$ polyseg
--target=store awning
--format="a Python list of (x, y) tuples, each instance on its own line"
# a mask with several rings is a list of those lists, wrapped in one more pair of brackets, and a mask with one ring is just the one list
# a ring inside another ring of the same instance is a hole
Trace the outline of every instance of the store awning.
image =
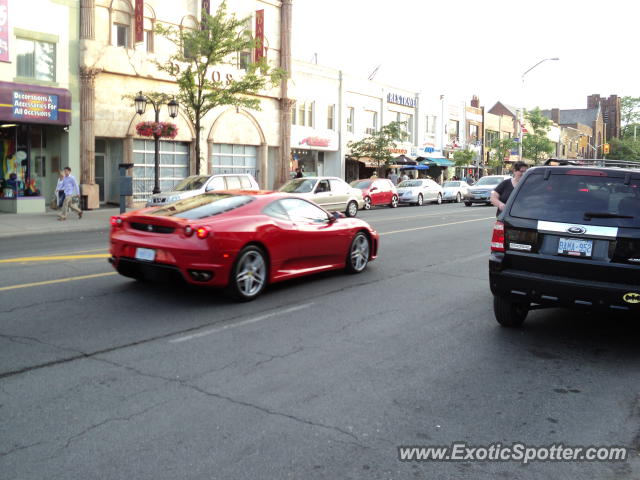
[(402, 166), (401, 165), (400, 170), (428, 170), (430, 166), (422, 164), (417, 164), (419, 165)]
[(425, 159), (421, 161), (422, 164), (431, 165), (441, 167), (446, 167), (455, 166), (455, 163), (443, 157), (426, 157)]
[(0, 122), (17, 123), (32, 123), (67, 126), (71, 124), (71, 92), (65, 89), (7, 82), (0, 82)]

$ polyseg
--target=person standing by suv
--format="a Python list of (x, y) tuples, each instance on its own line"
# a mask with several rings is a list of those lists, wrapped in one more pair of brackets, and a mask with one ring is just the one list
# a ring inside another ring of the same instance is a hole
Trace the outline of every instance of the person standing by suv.
[(514, 163), (513, 168), (513, 177), (503, 181), (492, 191), (490, 201), (497, 209), (496, 216), (498, 216), (503, 210), (508, 199), (513, 191), (528, 168), (524, 162), (520, 161)]

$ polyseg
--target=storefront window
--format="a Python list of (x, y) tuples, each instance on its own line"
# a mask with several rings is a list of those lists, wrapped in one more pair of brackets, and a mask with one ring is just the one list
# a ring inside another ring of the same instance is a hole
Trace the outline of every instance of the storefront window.
[(219, 144), (214, 144), (210, 162), (210, 170), (211, 174), (247, 173), (257, 177), (257, 158), (258, 150), (257, 146), (247, 145)]
[(16, 38), (16, 43), (17, 55), (16, 59), (17, 67), (17, 76), (21, 77), (54, 82), (56, 79), (56, 45), (53, 43), (20, 38)]
[(46, 132), (44, 127), (36, 125), (2, 125), (0, 129), (0, 198), (13, 198), (27, 196), (40, 196), (43, 186), (42, 181), (46, 174), (47, 165), (45, 152), (46, 144)]

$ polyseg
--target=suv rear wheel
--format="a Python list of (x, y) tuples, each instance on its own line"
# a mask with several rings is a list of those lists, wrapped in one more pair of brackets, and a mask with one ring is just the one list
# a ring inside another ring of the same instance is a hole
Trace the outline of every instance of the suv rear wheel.
[(517, 302), (503, 296), (495, 295), (493, 303), (494, 310), (494, 314), (498, 323), (503, 326), (508, 327), (518, 327), (524, 322), (529, 310), (529, 303)]

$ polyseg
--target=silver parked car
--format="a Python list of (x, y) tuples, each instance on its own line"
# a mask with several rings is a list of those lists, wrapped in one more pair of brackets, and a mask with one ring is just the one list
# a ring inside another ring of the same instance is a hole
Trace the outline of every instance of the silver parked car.
[(458, 180), (452, 180), (446, 181), (443, 185), (443, 201), (460, 203), (466, 194), (470, 185), (466, 181)]
[(248, 174), (217, 174), (212, 176), (202, 175), (196, 175), (190, 176), (182, 180), (174, 187), (172, 191), (155, 194), (151, 196), (146, 205), (147, 207), (163, 205), (211, 191), (224, 190), (259, 190), (258, 184), (252, 175)]
[(359, 188), (354, 188), (341, 179), (336, 177), (303, 177), (290, 180), (278, 190), (285, 192), (294, 194), (312, 201), (330, 212), (344, 212), (347, 217), (356, 217), (358, 209), (363, 209), (364, 201), (362, 192)]
[(443, 188), (432, 179), (422, 179), (412, 179), (403, 181), (397, 185), (397, 189), (400, 203), (408, 204), (412, 204), (420, 206), (427, 202), (434, 202), (441, 205), (443, 198)]
[(488, 176), (485, 176), (481, 178), (472, 186), (468, 188), (467, 193), (464, 197), (465, 206), (469, 207), (474, 203), (482, 203), (490, 205), (490, 199), (491, 193), (499, 183), (508, 178), (512, 178), (508, 175), (492, 175)]

